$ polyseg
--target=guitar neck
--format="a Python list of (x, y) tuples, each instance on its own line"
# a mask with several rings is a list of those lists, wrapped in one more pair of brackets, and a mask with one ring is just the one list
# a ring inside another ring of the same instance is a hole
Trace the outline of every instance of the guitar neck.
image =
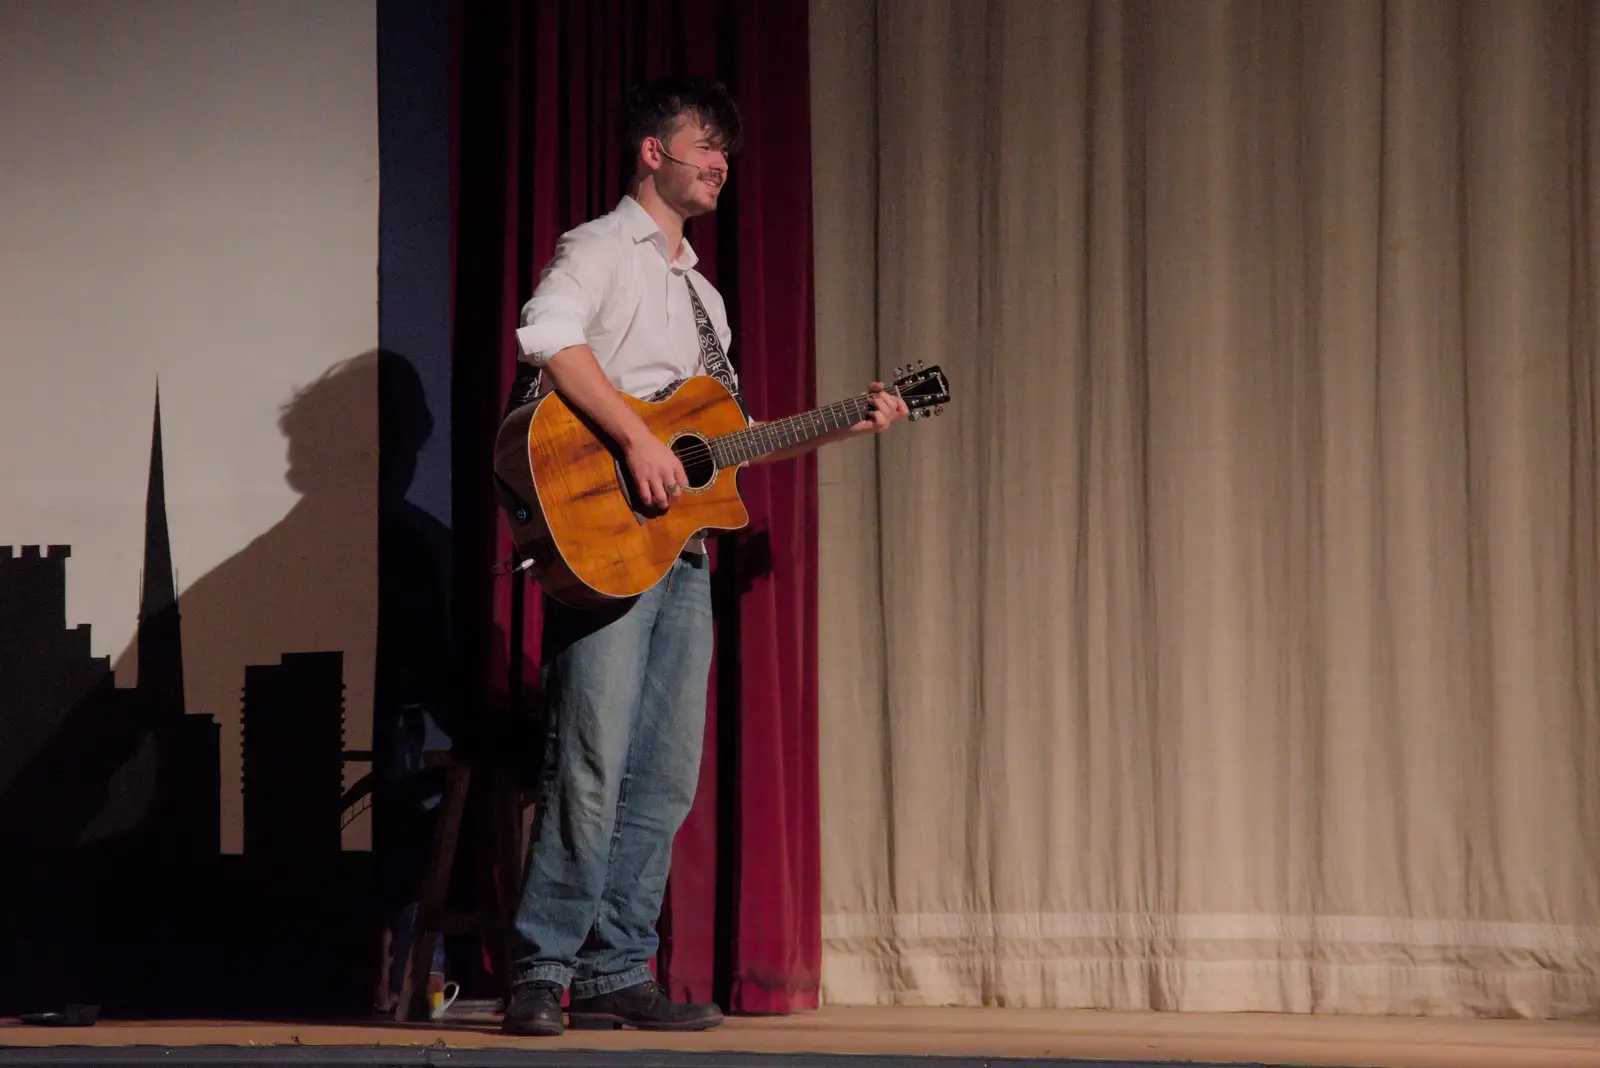
[(851, 426), (867, 418), (872, 409), (871, 393), (859, 395), (802, 413), (713, 438), (710, 442), (715, 466), (720, 469), (747, 462), (759, 457), (792, 448)]

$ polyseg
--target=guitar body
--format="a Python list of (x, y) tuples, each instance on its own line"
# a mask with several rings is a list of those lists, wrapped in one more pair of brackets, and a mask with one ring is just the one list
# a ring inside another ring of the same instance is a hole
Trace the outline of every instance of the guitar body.
[(716, 469), (707, 441), (745, 428), (746, 418), (732, 394), (712, 376), (691, 377), (667, 398), (653, 403), (622, 396), (652, 431), (678, 455), (690, 482), (668, 509), (648, 508), (641, 503), (620, 449), (599, 427), (553, 392), (510, 412), (497, 436), (494, 467), (515, 545), (531, 562), (532, 577), (554, 599), (577, 608), (599, 608), (641, 595), (662, 579), (696, 532), (741, 529), (749, 518), (736, 484), (739, 465)]

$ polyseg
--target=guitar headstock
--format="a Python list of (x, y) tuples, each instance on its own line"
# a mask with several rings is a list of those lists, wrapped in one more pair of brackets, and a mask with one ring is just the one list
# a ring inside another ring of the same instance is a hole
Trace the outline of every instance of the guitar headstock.
[(909, 419), (914, 421), (942, 413), (942, 406), (951, 400), (948, 382), (939, 366), (926, 367), (919, 361), (907, 368), (896, 367), (892, 390), (900, 396), (910, 410)]

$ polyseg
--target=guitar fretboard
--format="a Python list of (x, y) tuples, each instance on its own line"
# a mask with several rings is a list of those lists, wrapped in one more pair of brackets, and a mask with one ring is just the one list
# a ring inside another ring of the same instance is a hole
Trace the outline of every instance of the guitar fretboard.
[(863, 394), (803, 413), (761, 424), (712, 439), (710, 443), (715, 466), (720, 469), (747, 462), (757, 457), (800, 445), (829, 433), (849, 427), (865, 419), (871, 411), (871, 394)]

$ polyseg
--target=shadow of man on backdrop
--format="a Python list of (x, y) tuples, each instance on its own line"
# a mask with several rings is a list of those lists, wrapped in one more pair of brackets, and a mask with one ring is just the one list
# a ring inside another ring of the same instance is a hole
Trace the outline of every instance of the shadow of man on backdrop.
[[(42, 743), (0, 783), (0, 854), (19, 864), (2, 901), (8, 955), (2, 1012), (57, 1008), (64, 1000), (97, 1003), (114, 1013), (365, 1011), (370, 1005), (377, 957), (371, 852), (343, 847), (362, 792), (346, 789), (378, 757), (370, 782), (404, 776), (411, 739), (428, 735), (423, 719), (442, 720), (448, 667), (448, 529), (403, 499), (417, 451), (433, 429), (415, 374), (402, 357), (372, 351), (337, 365), (288, 399), (278, 421), (287, 442), (286, 480), (300, 497), (279, 522), (183, 590), (174, 608), (144, 602), (139, 636), (113, 661), (142, 675), (133, 688), (116, 688), (107, 658), (90, 659), (63, 683), (61, 658), (33, 658), (33, 681), (0, 706), (0, 731), (23, 719)], [(378, 835), (393, 862), (383, 880), (403, 899), (428, 798), (424, 789), (399, 802)], [(170, 561), (158, 422), (152, 462), (144, 572), (147, 585)], [(397, 594), (379, 607), (377, 535), (388, 546), (386, 587)], [(399, 417), (383, 420), (387, 458), (379, 468), (379, 387)], [(153, 694), (158, 675), (177, 671), (175, 693)], [(28, 663), (24, 649), (8, 653), (12, 662)]]
[[(443, 789), (442, 771), (423, 767), (426, 752), (449, 750), (457, 724), (457, 705), (451, 698), (454, 658), (450, 623), (451, 531), (443, 522), (408, 498), (422, 449), (436, 430), (423, 385), (414, 365), (405, 356), (386, 350), (379, 353), (378, 623), (373, 733), (372, 826), (375, 870), (373, 904), (390, 937), (384, 944), (373, 1007), (387, 1011), (400, 993), (422, 879)], [(435, 956), (436, 966), (443, 968), (443, 948)]]

